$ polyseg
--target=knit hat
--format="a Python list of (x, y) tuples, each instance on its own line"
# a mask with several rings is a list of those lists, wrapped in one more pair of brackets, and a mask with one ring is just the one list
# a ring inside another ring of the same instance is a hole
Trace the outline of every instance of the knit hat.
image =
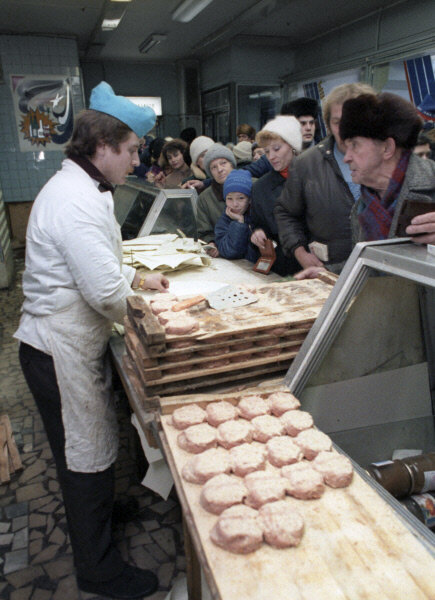
[(237, 162), (252, 161), (252, 146), (251, 142), (246, 141), (242, 141), (233, 147), (233, 152), (236, 158)]
[(409, 102), (397, 95), (385, 92), (377, 95), (371, 94), (363, 94), (344, 102), (341, 116), (339, 129), (340, 137), (344, 140), (359, 136), (383, 141), (390, 137), (394, 139), (399, 148), (410, 149), (415, 146), (422, 122), (415, 107)]
[(135, 104), (123, 96), (117, 96), (110, 85), (104, 81), (92, 89), (90, 100), (90, 109), (107, 114), (116, 118), (126, 125), (140, 138), (149, 132), (154, 126), (156, 119), (155, 112), (149, 107), (140, 107)]
[(301, 126), (298, 120), (292, 116), (285, 116), (281, 115), (266, 123), (262, 130), (256, 135), (261, 144), (262, 134), (266, 134), (269, 132), (279, 136), (295, 150), (300, 153), (302, 146), (302, 139)]
[(206, 136), (199, 136), (194, 139), (191, 143), (190, 148), (190, 155), (192, 160), (192, 164), (196, 165), (199, 157), (203, 152), (208, 150), (214, 143), (212, 139)]
[(205, 171), (209, 177), (212, 177), (209, 168), (210, 163), (214, 160), (220, 158), (227, 159), (236, 169), (236, 160), (234, 155), (232, 151), (221, 144), (215, 143), (209, 147), (203, 161)]
[(242, 170), (234, 170), (229, 173), (224, 183), (223, 192), (224, 199), (230, 192), (237, 192), (242, 193), (249, 197), (250, 197), (252, 189), (252, 181), (251, 174), (246, 170), (240, 169)]
[(281, 115), (291, 115), (297, 118), (304, 116), (311, 116), (316, 119), (318, 112), (318, 105), (317, 101), (311, 98), (307, 97), (301, 97), (293, 101), (288, 102), (282, 105), (281, 111)]

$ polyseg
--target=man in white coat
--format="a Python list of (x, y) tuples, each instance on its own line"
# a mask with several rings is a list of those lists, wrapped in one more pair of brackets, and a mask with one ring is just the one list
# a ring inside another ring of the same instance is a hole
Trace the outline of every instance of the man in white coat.
[(112, 193), (114, 184), (122, 184), (130, 171), (139, 164), (139, 141), (155, 124), (155, 114), (151, 109), (138, 107), (125, 98), (116, 95), (105, 81), (92, 90), (89, 108), (78, 115), (62, 167), (45, 185), (34, 202), (26, 234), (26, 266), (23, 278), (24, 301), (21, 322), (15, 336), (20, 342), (20, 361), (25, 377), (42, 417), (53, 454), (63, 495), (79, 588), (84, 591), (114, 598), (137, 598), (153, 594), (159, 582), (152, 572), (139, 569), (124, 562), (112, 541), (111, 530), (114, 493), (114, 463), (117, 453), (118, 435), (107, 350), (112, 321), (121, 322), (126, 312), (126, 300), (135, 288), (166, 290), (169, 283), (160, 273), (140, 277), (133, 268), (123, 265), (120, 229), (115, 219)]

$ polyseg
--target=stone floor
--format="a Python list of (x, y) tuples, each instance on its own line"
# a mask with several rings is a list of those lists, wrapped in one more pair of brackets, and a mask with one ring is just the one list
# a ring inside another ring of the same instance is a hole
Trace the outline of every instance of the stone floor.
[[(24, 469), (11, 476), (11, 481), (0, 485), (0, 598), (6, 600), (97, 600), (96, 596), (81, 592), (77, 589), (62, 497), (56, 477), (55, 466), (39, 414), (21, 372), (17, 355), (17, 342), (12, 337), (18, 323), (22, 300), (21, 277), (23, 269), (23, 258), (16, 257), (17, 276), (12, 289), (0, 290), (0, 413), (9, 415)], [(117, 496), (121, 501), (133, 496), (138, 500), (140, 509), (138, 517), (129, 523), (117, 526), (114, 534), (124, 559), (143, 568), (149, 568), (158, 574), (160, 587), (150, 600), (163, 600), (177, 578), (184, 575), (185, 567), (180, 508), (174, 491), (166, 501), (140, 485), (138, 462), (134, 457), (137, 450), (136, 434), (129, 422), (129, 407), (124, 393), (120, 389), (117, 394), (121, 434), (121, 446), (116, 468), (116, 484)]]

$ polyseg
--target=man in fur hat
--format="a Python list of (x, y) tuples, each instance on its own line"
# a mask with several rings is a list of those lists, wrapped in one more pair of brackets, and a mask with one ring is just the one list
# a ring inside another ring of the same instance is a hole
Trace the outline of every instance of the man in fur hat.
[[(414, 241), (421, 243), (435, 243), (435, 163), (423, 160), (411, 152), (417, 141), (422, 122), (414, 106), (400, 97), (390, 93), (382, 93), (377, 95), (365, 94), (344, 102), (339, 131), (346, 148), (344, 162), (349, 165), (353, 182), (361, 185), (361, 196), (352, 213), (352, 225), (355, 239), (359, 241), (377, 240), (408, 235), (415, 236)], [(412, 217), (414, 211), (423, 213)]]
[(301, 124), (301, 128), (303, 140), (303, 150), (315, 145), (314, 137), (315, 133), (316, 125), (315, 121), (318, 113), (318, 104), (316, 100), (306, 97), (301, 97), (295, 100), (285, 103), (281, 109), (281, 114), (284, 115), (295, 116)]

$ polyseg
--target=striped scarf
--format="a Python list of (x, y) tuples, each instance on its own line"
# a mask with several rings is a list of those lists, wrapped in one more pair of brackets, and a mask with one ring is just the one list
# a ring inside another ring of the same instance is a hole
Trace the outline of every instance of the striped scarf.
[(362, 185), (361, 188), (361, 200), (363, 204), (358, 216), (359, 222), (363, 232), (363, 240), (370, 241), (387, 239), (389, 234), (393, 217), (400, 191), (402, 187), (411, 153), (409, 150), (403, 151), (395, 170), (391, 178), (385, 194), (382, 198), (374, 191)]

